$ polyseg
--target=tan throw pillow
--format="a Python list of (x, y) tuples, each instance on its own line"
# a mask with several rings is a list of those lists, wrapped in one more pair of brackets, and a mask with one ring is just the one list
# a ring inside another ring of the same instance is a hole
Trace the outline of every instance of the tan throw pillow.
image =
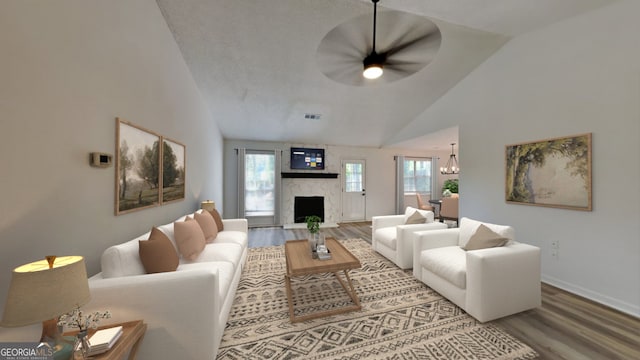
[(224, 228), (221, 216), (218, 211), (214, 208), (213, 210), (209, 211), (209, 212), (212, 216), (216, 224), (218, 231), (224, 231)]
[(195, 213), (194, 216), (195, 220), (197, 221), (202, 230), (205, 237), (205, 242), (209, 243), (213, 242), (217, 236), (218, 232), (218, 229), (213, 217), (208, 211), (204, 211), (201, 213)]
[(182, 257), (188, 260), (195, 260), (204, 249), (206, 245), (206, 242), (204, 234), (197, 221), (189, 218), (182, 222), (174, 222), (174, 230), (177, 247)]
[(483, 224), (481, 224), (470, 238), (466, 245), (462, 248), (467, 251), (495, 247), (499, 247), (504, 245), (507, 243), (508, 239), (500, 235), (493, 231)]
[(406, 224), (418, 224), (425, 223), (426, 221), (426, 217), (423, 216), (420, 212), (416, 210), (413, 214), (408, 217), (405, 223)]
[(179, 257), (173, 245), (167, 236), (155, 227), (152, 229), (148, 240), (144, 241), (143, 240), (139, 241), (139, 256), (147, 274), (155, 273), (176, 271), (179, 263)]

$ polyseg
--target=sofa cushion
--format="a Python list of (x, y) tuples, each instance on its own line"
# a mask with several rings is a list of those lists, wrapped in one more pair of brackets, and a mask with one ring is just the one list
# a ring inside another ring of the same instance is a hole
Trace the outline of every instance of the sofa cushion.
[(460, 246), (448, 246), (421, 251), (420, 262), (422, 267), (437, 275), (453, 284), (460, 289), (466, 289), (466, 253)]
[(204, 249), (206, 245), (204, 234), (197, 221), (196, 221), (188, 217), (185, 221), (180, 221), (174, 222), (174, 226), (175, 238), (178, 250), (182, 257), (188, 260), (195, 260)]
[(202, 211), (204, 212), (194, 214), (194, 218), (198, 223), (202, 230), (205, 237), (205, 242), (210, 243), (214, 241), (218, 233), (218, 229), (215, 221), (211, 215), (208, 211)]
[(237, 244), (231, 243), (211, 243), (206, 245), (205, 249), (192, 261), (188, 260), (181, 260), (181, 264), (195, 262), (203, 262), (201, 263), (216, 261), (214, 262), (222, 261), (231, 263), (234, 267), (239, 266), (244, 248)]
[(138, 244), (139, 240), (145, 240), (149, 238), (150, 232), (149, 232), (131, 240), (120, 244), (114, 245), (106, 249), (101, 256), (101, 264), (102, 274), (104, 278), (118, 277), (122, 276), (141, 275), (146, 273), (138, 252), (139, 246)]
[(514, 229), (510, 226), (501, 225), (486, 223), (464, 217), (460, 221), (459, 229), (460, 229), (459, 241), (458, 245), (464, 248), (467, 244), (472, 235), (476, 232), (477, 228), (482, 224), (483, 224), (491, 230), (499, 235), (508, 239), (507, 244), (513, 243), (515, 237), (515, 233)]
[(213, 243), (234, 243), (239, 245), (245, 248), (248, 246), (248, 238), (247, 233), (240, 231), (236, 231), (227, 230), (219, 232)]
[(417, 209), (406, 219), (405, 224), (421, 224), (426, 222), (426, 217), (424, 216)]
[(218, 211), (215, 208), (210, 211), (208, 211), (212, 216), (214, 219), (214, 220), (216, 223), (218, 231), (224, 231), (224, 225), (221, 216)]
[(376, 241), (384, 246), (393, 250), (396, 250), (397, 244), (397, 228), (394, 226), (388, 227), (377, 229), (375, 235)]
[(476, 230), (476, 232), (472, 235), (467, 243), (463, 248), (463, 249), (468, 251), (473, 250), (482, 249), (494, 247), (499, 247), (505, 245), (508, 239), (500, 235), (493, 231), (483, 224), (481, 224)]
[(149, 273), (154, 273), (175, 271), (177, 269), (179, 262), (179, 257), (173, 245), (166, 235), (156, 228), (155, 227), (151, 230), (149, 240), (139, 240), (139, 255), (146, 272)]

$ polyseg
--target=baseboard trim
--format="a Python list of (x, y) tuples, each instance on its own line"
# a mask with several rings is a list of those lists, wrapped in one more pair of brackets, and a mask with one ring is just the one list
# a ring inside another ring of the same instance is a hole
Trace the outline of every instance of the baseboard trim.
[(640, 318), (640, 306), (625, 302), (600, 293), (589, 290), (584, 288), (553, 277), (542, 275), (542, 282), (558, 288), (601, 304), (637, 318)]

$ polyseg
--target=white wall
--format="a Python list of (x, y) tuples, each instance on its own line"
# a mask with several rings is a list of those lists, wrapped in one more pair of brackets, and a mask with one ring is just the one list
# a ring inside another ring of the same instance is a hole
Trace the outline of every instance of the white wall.
[[(421, 150), (390, 148), (381, 149), (377, 148), (308, 144), (297, 144), (224, 139), (224, 162), (225, 174), (224, 199), (224, 217), (237, 217), (237, 157), (235, 149), (242, 148), (257, 150), (283, 150), (282, 171), (289, 172), (289, 150), (291, 146), (297, 146), (320, 147), (325, 149), (326, 165), (325, 172), (336, 173), (341, 173), (341, 164), (343, 160), (366, 160), (366, 218), (370, 220), (372, 216), (391, 214), (395, 212), (395, 155), (434, 157), (440, 156), (442, 161), (443, 156), (441, 152), (432, 152)], [(343, 180), (341, 176), (337, 179), (318, 180), (314, 179), (295, 179), (296, 183), (304, 182), (310, 184), (316, 184), (320, 181), (328, 183), (327, 187), (339, 192), (342, 188), (331, 186), (336, 182), (341, 185)], [(341, 218), (341, 207), (339, 214), (324, 214), (328, 218), (327, 222), (339, 222)], [(324, 195), (340, 199), (340, 194)], [(288, 180), (284, 179), (281, 185), (286, 186)]]
[[(37, 1), (2, 0), (0, 6), (0, 200), (0, 304), (4, 304), (12, 268), (50, 254), (62, 255), (73, 254), (85, 256), (90, 275), (99, 271), (99, 255), (109, 246), (132, 238), (147, 231), (153, 226), (168, 222), (197, 207), (202, 198), (211, 198), (222, 204), (222, 136), (206, 107), (174, 40), (154, 0), (73, 0)], [(115, 167), (103, 169), (89, 167), (89, 151), (115, 153), (115, 120), (117, 116), (186, 144), (186, 200), (171, 204), (114, 217)]]
[[(518, 240), (542, 247), (543, 280), (550, 283), (640, 317), (640, 159), (640, 42), (639, 1), (621, 1), (609, 6), (518, 37), (512, 40), (419, 118), (412, 131), (432, 132), (439, 128), (430, 128), (432, 123), (460, 126), (461, 198), (461, 215), (515, 226)], [(593, 211), (589, 212), (507, 204), (504, 200), (505, 144), (593, 132)], [(552, 240), (560, 240), (559, 258), (550, 257), (550, 244)]]

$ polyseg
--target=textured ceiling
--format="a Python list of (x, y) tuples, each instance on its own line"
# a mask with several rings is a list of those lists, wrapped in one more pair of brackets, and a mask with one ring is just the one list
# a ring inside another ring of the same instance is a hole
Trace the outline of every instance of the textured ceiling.
[[(156, 0), (211, 113), (225, 138), (236, 139), (361, 146), (408, 146), (427, 149), (448, 149), (457, 132), (450, 129), (400, 144), (388, 143), (394, 136), (502, 46), (510, 38), (612, 2), (606, 0), (380, 0), (379, 12), (391, 9), (428, 17), (439, 27), (442, 34), (441, 47), (431, 63), (411, 76), (391, 83), (371, 86), (350, 86), (331, 80), (321, 72), (317, 59), (318, 46), (327, 33), (339, 25), (365, 14), (372, 14), (372, 3), (365, 0)], [(320, 114), (320, 119), (305, 119), (305, 114)]]

